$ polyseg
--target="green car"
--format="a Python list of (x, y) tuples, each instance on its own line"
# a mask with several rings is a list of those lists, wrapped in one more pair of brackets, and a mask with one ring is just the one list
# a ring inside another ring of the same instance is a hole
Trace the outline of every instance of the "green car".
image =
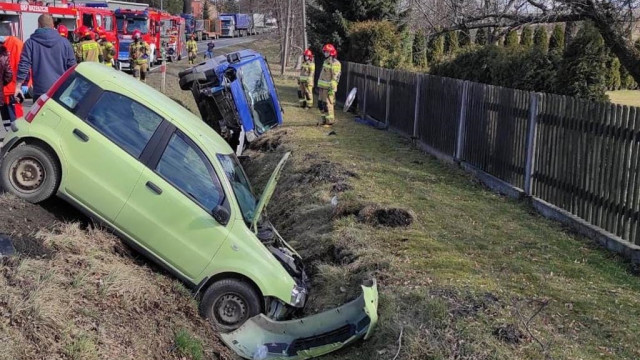
[[(315, 315), (308, 325), (300, 325), (306, 319), (288, 320), (294, 312), (304, 307), (308, 291), (308, 281), (300, 256), (282, 238), (263, 213), (289, 154), (285, 155), (277, 166), (259, 199), (255, 196), (245, 173), (229, 145), (199, 118), (161, 93), (125, 74), (96, 63), (82, 63), (68, 71), (37, 101), (25, 117), (17, 120), (18, 131), (9, 134), (0, 152), (0, 187), (30, 202), (37, 203), (56, 195), (71, 203), (92, 218), (106, 225), (133, 247), (166, 269), (194, 289), (200, 300), (200, 312), (225, 336), (224, 340), (242, 356), (265, 358), (307, 358), (334, 350), (370, 333), (376, 323), (377, 293), (375, 282), (364, 288), (360, 298), (333, 311)], [(274, 325), (282, 330), (273, 333)]]

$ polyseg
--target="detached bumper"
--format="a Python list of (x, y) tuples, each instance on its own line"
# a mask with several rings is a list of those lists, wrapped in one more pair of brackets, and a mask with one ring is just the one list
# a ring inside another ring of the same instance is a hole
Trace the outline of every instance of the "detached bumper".
[(368, 339), (377, 321), (378, 293), (376, 283), (374, 279), (369, 286), (362, 285), (363, 294), (359, 298), (337, 308), (304, 318), (286, 321), (274, 321), (261, 314), (250, 319), (238, 329), (230, 333), (220, 335), (222, 340), (239, 355), (247, 359), (308, 359), (335, 351), (361, 338)]

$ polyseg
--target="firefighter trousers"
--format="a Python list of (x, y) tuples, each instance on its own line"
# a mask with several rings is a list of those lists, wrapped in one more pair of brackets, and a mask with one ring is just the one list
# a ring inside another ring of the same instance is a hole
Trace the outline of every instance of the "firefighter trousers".
[(191, 64), (193, 64), (197, 56), (197, 52), (195, 51), (190, 51), (188, 55), (190, 65)]
[(333, 91), (329, 94), (329, 89), (323, 88), (319, 88), (319, 97), (318, 106), (322, 116), (322, 124), (333, 125), (335, 119), (334, 114), (335, 94)]
[(303, 108), (311, 108), (313, 103), (313, 87), (312, 83), (306, 82), (299, 82), (299, 87), (298, 94), (300, 106)]
[(146, 63), (139, 63), (134, 65), (133, 70), (133, 76), (136, 78), (140, 78), (141, 81), (146, 82), (146, 76), (148, 69), (148, 64)]

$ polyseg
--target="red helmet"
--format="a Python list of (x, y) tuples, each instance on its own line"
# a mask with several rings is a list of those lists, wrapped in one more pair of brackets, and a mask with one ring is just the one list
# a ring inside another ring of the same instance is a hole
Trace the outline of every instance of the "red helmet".
[(306, 57), (313, 58), (314, 56), (311, 50), (310, 49), (306, 49), (303, 54)]
[(68, 28), (63, 24), (59, 24), (57, 30), (61, 36), (66, 37), (68, 36)]
[(100, 29), (98, 32), (99, 38), (102, 39), (106, 39), (107, 36), (106, 31)]
[(140, 39), (142, 35), (140, 30), (137, 29), (133, 31), (132, 35), (133, 39)]
[(79, 26), (81, 27), (77, 28), (76, 32), (79, 36), (83, 37), (91, 35), (91, 32), (87, 26)]
[(331, 44), (327, 44), (322, 48), (323, 52), (328, 52), (330, 56), (335, 57), (337, 57), (337, 51), (333, 45)]

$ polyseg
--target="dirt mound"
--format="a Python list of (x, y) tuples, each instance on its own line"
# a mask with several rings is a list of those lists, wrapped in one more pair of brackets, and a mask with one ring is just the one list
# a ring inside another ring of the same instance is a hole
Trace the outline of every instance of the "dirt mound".
[(516, 325), (512, 324), (508, 324), (497, 327), (494, 331), (493, 334), (500, 340), (507, 343), (512, 344), (518, 344), (525, 339), (525, 335), (518, 329)]
[(255, 151), (266, 152), (272, 152), (276, 150), (281, 146), (282, 142), (282, 137), (286, 135), (288, 131), (279, 131), (272, 133), (268, 133), (262, 136), (256, 140), (249, 144), (248, 148)]
[(301, 172), (301, 177), (299, 182), (307, 184), (323, 182), (340, 183), (344, 184), (348, 178), (357, 178), (360, 176), (338, 164), (331, 162), (327, 160), (323, 160), (312, 164), (306, 169)]
[[(0, 312), (3, 316), (0, 326), (3, 337), (0, 347), (0, 357), (15, 359), (57, 358), (86, 359), (164, 358), (169, 359), (196, 358), (232, 358), (228, 349), (218, 341), (214, 332), (200, 316), (189, 291), (180, 282), (149, 265), (113, 235), (90, 226), (86, 230), (78, 223), (62, 223), (42, 208), (0, 195), (0, 232), (12, 233), (16, 248), (20, 251), (16, 256), (0, 259)], [(31, 256), (33, 251), (23, 252), (35, 243), (46, 256)]]
[(358, 221), (372, 225), (377, 225), (389, 227), (406, 227), (412, 224), (414, 217), (409, 211), (398, 208), (379, 208), (375, 205), (371, 205), (363, 208), (358, 214)]

